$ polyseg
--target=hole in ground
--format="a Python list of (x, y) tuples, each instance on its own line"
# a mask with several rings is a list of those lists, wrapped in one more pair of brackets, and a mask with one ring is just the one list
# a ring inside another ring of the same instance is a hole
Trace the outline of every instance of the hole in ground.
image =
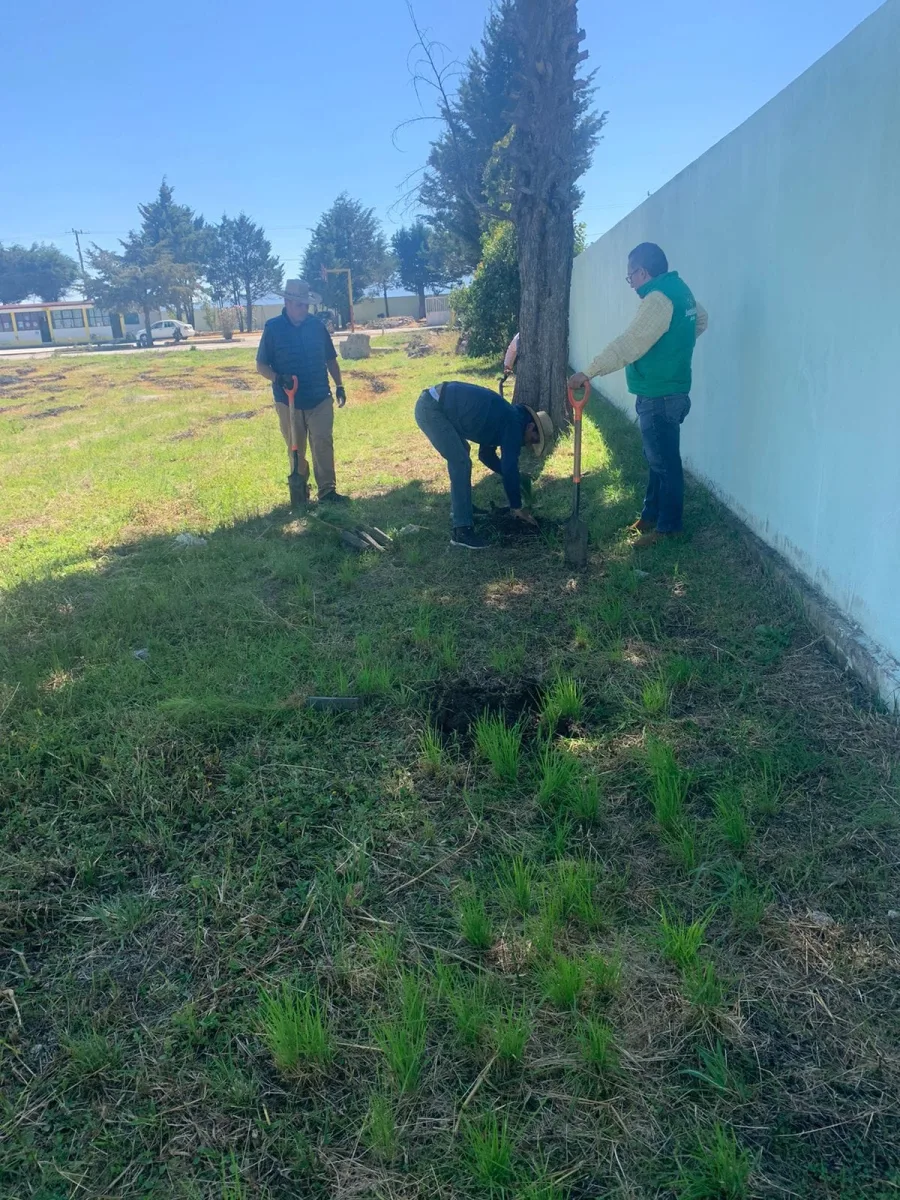
[(438, 686), (431, 707), (431, 716), (436, 727), (445, 737), (455, 734), (461, 739), (469, 739), (476, 721), (486, 710), (492, 714), (501, 714), (509, 726), (521, 719), (529, 732), (536, 723), (526, 719), (536, 712), (540, 703), (540, 687), (536, 679), (506, 679), (488, 676), (479, 679), (455, 678)]

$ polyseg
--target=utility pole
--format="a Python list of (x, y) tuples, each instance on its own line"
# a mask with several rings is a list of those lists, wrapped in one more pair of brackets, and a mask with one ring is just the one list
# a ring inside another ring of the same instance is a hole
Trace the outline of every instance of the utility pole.
[(82, 251), (80, 243), (80, 236), (86, 232), (74, 229), (71, 230), (75, 238), (78, 256), (81, 268), (83, 298), (88, 300), (87, 278), (84, 263)]

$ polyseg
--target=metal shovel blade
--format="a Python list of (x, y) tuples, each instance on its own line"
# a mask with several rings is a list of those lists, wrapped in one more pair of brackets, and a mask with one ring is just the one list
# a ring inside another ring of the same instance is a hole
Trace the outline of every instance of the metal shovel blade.
[(305, 508), (307, 501), (307, 490), (305, 482), (299, 473), (291, 473), (288, 477), (288, 482), (291, 508), (296, 511)]
[(587, 565), (588, 555), (588, 528), (586, 523), (573, 514), (564, 527), (564, 559), (567, 564), (574, 567), (582, 568)]

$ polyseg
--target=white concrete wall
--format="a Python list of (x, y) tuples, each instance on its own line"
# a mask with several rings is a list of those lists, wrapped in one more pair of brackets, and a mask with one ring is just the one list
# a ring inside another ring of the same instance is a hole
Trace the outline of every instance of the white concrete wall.
[[(686, 464), (762, 537), (819, 587), (880, 648), (885, 695), (900, 682), (900, 392), (900, 0), (891, 0), (759, 112), (667, 184), (576, 259), (571, 296), (570, 360), (580, 369), (630, 320), (637, 303), (625, 281), (627, 251), (642, 240), (657, 241), (710, 313), (710, 326), (696, 350), (693, 409), (682, 431)], [(596, 381), (609, 399), (633, 412), (622, 373)]]

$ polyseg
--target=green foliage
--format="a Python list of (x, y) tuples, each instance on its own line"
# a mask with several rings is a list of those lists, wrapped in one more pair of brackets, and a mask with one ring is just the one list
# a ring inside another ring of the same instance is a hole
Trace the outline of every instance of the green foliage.
[(716, 971), (714, 964), (697, 959), (685, 965), (683, 972), (683, 986), (685, 996), (692, 1005), (701, 1010), (711, 1010), (719, 1008), (724, 1000), (724, 987)]
[(451, 237), (458, 247), (463, 275), (474, 270), (482, 254), (483, 219), (476, 204), (489, 198), (503, 204), (502, 183), (498, 178), (499, 148), (510, 131), (510, 102), (518, 66), (518, 33), (512, 0), (501, 0), (487, 18), (481, 43), (470, 52), (450, 105), (455, 134), (445, 128), (433, 142), (418, 197), (436, 227)]
[(575, 918), (588, 927), (596, 927), (602, 923), (603, 916), (595, 898), (595, 890), (597, 882), (597, 870), (595, 864), (583, 858), (564, 858), (558, 860), (549, 876), (547, 890), (547, 903), (557, 911), (561, 919)]
[(339, 311), (345, 323), (349, 322), (349, 305), (346, 274), (330, 275), (326, 283), (321, 277), (322, 268), (351, 268), (355, 301), (379, 279), (386, 254), (385, 240), (373, 209), (367, 208), (343, 192), (320, 217), (313, 231), (303, 259), (303, 276), (323, 297), (329, 308)]
[(317, 992), (312, 989), (300, 990), (286, 980), (279, 990), (271, 993), (263, 992), (260, 997), (258, 1020), (260, 1031), (277, 1068), (284, 1073), (292, 1073), (298, 1069), (322, 1067), (331, 1061), (334, 1053), (333, 1039)]
[(164, 245), (146, 246), (132, 238), (121, 255), (95, 247), (87, 252), (88, 261), (95, 274), (91, 284), (95, 299), (108, 309), (125, 312), (135, 310), (143, 315), (146, 329), (149, 325), (151, 309), (175, 305), (184, 277), (183, 266), (174, 262)]
[(670, 699), (669, 687), (665, 678), (658, 676), (644, 684), (641, 691), (641, 701), (644, 711), (649, 715), (662, 715), (668, 707)]
[(119, 1068), (122, 1062), (121, 1048), (118, 1043), (99, 1032), (90, 1032), (82, 1036), (65, 1039), (63, 1044), (68, 1058), (67, 1074), (69, 1078), (83, 1083), (89, 1080), (98, 1081), (102, 1076)]
[(79, 276), (79, 266), (73, 259), (63, 253), (55, 245), (33, 243), (30, 248), (19, 244), (0, 246), (0, 304), (14, 304), (35, 296), (46, 302), (58, 301)]
[(622, 974), (622, 964), (621, 959), (618, 955), (608, 958), (593, 952), (586, 957), (585, 963), (589, 979), (598, 998), (608, 999), (618, 994), (621, 986)]
[(437, 291), (458, 279), (446, 257), (444, 243), (424, 221), (418, 219), (411, 226), (398, 229), (392, 237), (391, 244), (397, 265), (397, 275), (401, 285), (420, 298), (419, 318), (425, 317), (425, 291)]
[(769, 887), (756, 884), (741, 872), (736, 872), (728, 890), (727, 899), (733, 927), (740, 932), (748, 933), (758, 928), (772, 899), (772, 893)]
[(281, 292), (283, 280), (283, 266), (272, 252), (271, 245), (262, 228), (242, 212), (234, 219), (223, 214), (221, 223), (212, 230), (210, 242), (208, 276), (211, 291), (215, 299), (233, 304), (237, 308), (244, 307), (248, 329), (252, 329), (252, 306), (254, 302), (271, 293)]
[(483, 235), (481, 259), (470, 284), (456, 289), (451, 294), (451, 305), (462, 333), (467, 336), (468, 354), (475, 357), (502, 354), (517, 330), (520, 292), (517, 243), (514, 226), (507, 222), (497, 222)]

